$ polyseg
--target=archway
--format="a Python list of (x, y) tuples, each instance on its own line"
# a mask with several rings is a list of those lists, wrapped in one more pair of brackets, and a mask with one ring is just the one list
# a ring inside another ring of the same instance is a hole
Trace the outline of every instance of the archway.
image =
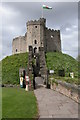
[(34, 53), (37, 53), (37, 48), (35, 46), (34, 51)]
[(34, 44), (37, 44), (37, 40), (36, 41), (35, 39)]

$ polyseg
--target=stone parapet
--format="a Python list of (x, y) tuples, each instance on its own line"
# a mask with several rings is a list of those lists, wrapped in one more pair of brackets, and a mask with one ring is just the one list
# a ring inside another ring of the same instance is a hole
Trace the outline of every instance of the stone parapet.
[[(79, 96), (80, 92), (80, 88), (76, 85), (72, 85), (72, 84), (60, 81), (56, 80), (56, 81), (52, 83), (51, 81), (51, 89), (52, 89), (63, 94), (77, 102), (80, 103), (80, 99)], [(52, 78), (52, 80), (53, 80), (53, 79)]]
[(40, 20), (32, 20), (27, 22), (26, 24), (27, 26), (30, 25), (42, 25), (40, 24), (45, 25), (46, 19), (42, 18), (38, 19)]
[(61, 41), (60, 34), (60, 30), (56, 30), (52, 29), (46, 27), (46, 20), (45, 18), (41, 18), (38, 20), (31, 20), (26, 23), (27, 27), (27, 31), (24, 36), (20, 36), (13, 39), (12, 46), (12, 54), (16, 54), (21, 53), (29, 52), (29, 51), (28, 47), (31, 46), (33, 47), (34, 54), (36, 51), (37, 53), (42, 50), (39, 50), (39, 47), (44, 47), (40, 49), (44, 49), (44, 52), (57, 52), (55, 51), (61, 52)]

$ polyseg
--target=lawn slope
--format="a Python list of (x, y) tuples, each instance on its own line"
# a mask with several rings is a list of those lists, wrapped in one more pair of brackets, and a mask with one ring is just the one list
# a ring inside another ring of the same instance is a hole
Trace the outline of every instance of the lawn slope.
[[(2, 79), (3, 83), (7, 83), (18, 84), (19, 82), (19, 68), (22, 67), (27, 67), (28, 59), (28, 53), (21, 53), (23, 54), (18, 54), (6, 57), (6, 58), (2, 60)], [(70, 72), (74, 72), (75, 77), (77, 78), (78, 76), (78, 62), (72, 57), (66, 54), (63, 54), (59, 52), (48, 52), (50, 53), (46, 53), (46, 61), (48, 69), (53, 69), (55, 71), (55, 75), (58, 75), (58, 70), (63, 69), (65, 70), (66, 77), (68, 77)]]
[(58, 74), (58, 70), (62, 70), (63, 68), (65, 71), (66, 77), (70, 75), (69, 74), (70, 72), (74, 72), (75, 77), (78, 77), (78, 64), (77, 60), (76, 60), (72, 57), (66, 54), (63, 54), (59, 52), (50, 52), (46, 54), (46, 61), (48, 69), (50, 69), (54, 70), (56, 75)]
[(2, 80), (3, 84), (6, 83), (7, 84), (11, 83), (14, 84), (18, 84), (19, 82), (19, 68), (22, 67), (27, 67), (28, 57), (28, 53), (23, 53), (19, 54), (8, 56), (4, 59), (2, 61)]

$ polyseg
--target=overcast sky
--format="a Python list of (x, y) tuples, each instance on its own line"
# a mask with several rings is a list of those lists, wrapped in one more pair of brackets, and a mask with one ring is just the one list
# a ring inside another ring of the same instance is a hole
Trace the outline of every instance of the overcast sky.
[(61, 40), (62, 52), (65, 53), (66, 53), (74, 57), (75, 59), (78, 55), (78, 3), (76, 2), (44, 2), (46, 3), (38, 2), (11, 2), (13, 3), (8, 2), (4, 2), (2, 7), (0, 3), (0, 10), (2, 14), (2, 45), (0, 43), (0, 52), (2, 47), (2, 58), (4, 58), (4, 57), (12, 54), (12, 42), (13, 38), (18, 37), (16, 36), (24, 35), (27, 29), (26, 26), (26, 22), (29, 20), (33, 20), (37, 19), (38, 20), (42, 15), (42, 5), (44, 4), (52, 7), (52, 10), (44, 10), (43, 15), (44, 13), (44, 18), (46, 18), (46, 23), (47, 27), (54, 29), (60, 29), (61, 31)]

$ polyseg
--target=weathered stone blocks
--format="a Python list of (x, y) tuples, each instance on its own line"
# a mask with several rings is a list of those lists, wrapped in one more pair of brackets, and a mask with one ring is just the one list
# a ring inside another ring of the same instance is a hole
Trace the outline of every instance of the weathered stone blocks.
[(39, 48), (40, 47), (44, 47), (40, 49), (44, 49), (45, 52), (61, 51), (61, 41), (60, 34), (60, 30), (55, 30), (51, 29), (53, 30), (47, 28), (46, 25), (46, 19), (42, 18), (38, 19), (40, 20), (36, 20), (32, 21), (32, 20), (27, 22), (27, 31), (25, 35), (26, 36), (20, 36), (16, 38), (13, 39), (12, 46), (12, 54), (22, 53), (27, 52), (29, 52), (29, 46), (32, 46), (33, 47), (33, 51), (38, 53), (40, 51)]

